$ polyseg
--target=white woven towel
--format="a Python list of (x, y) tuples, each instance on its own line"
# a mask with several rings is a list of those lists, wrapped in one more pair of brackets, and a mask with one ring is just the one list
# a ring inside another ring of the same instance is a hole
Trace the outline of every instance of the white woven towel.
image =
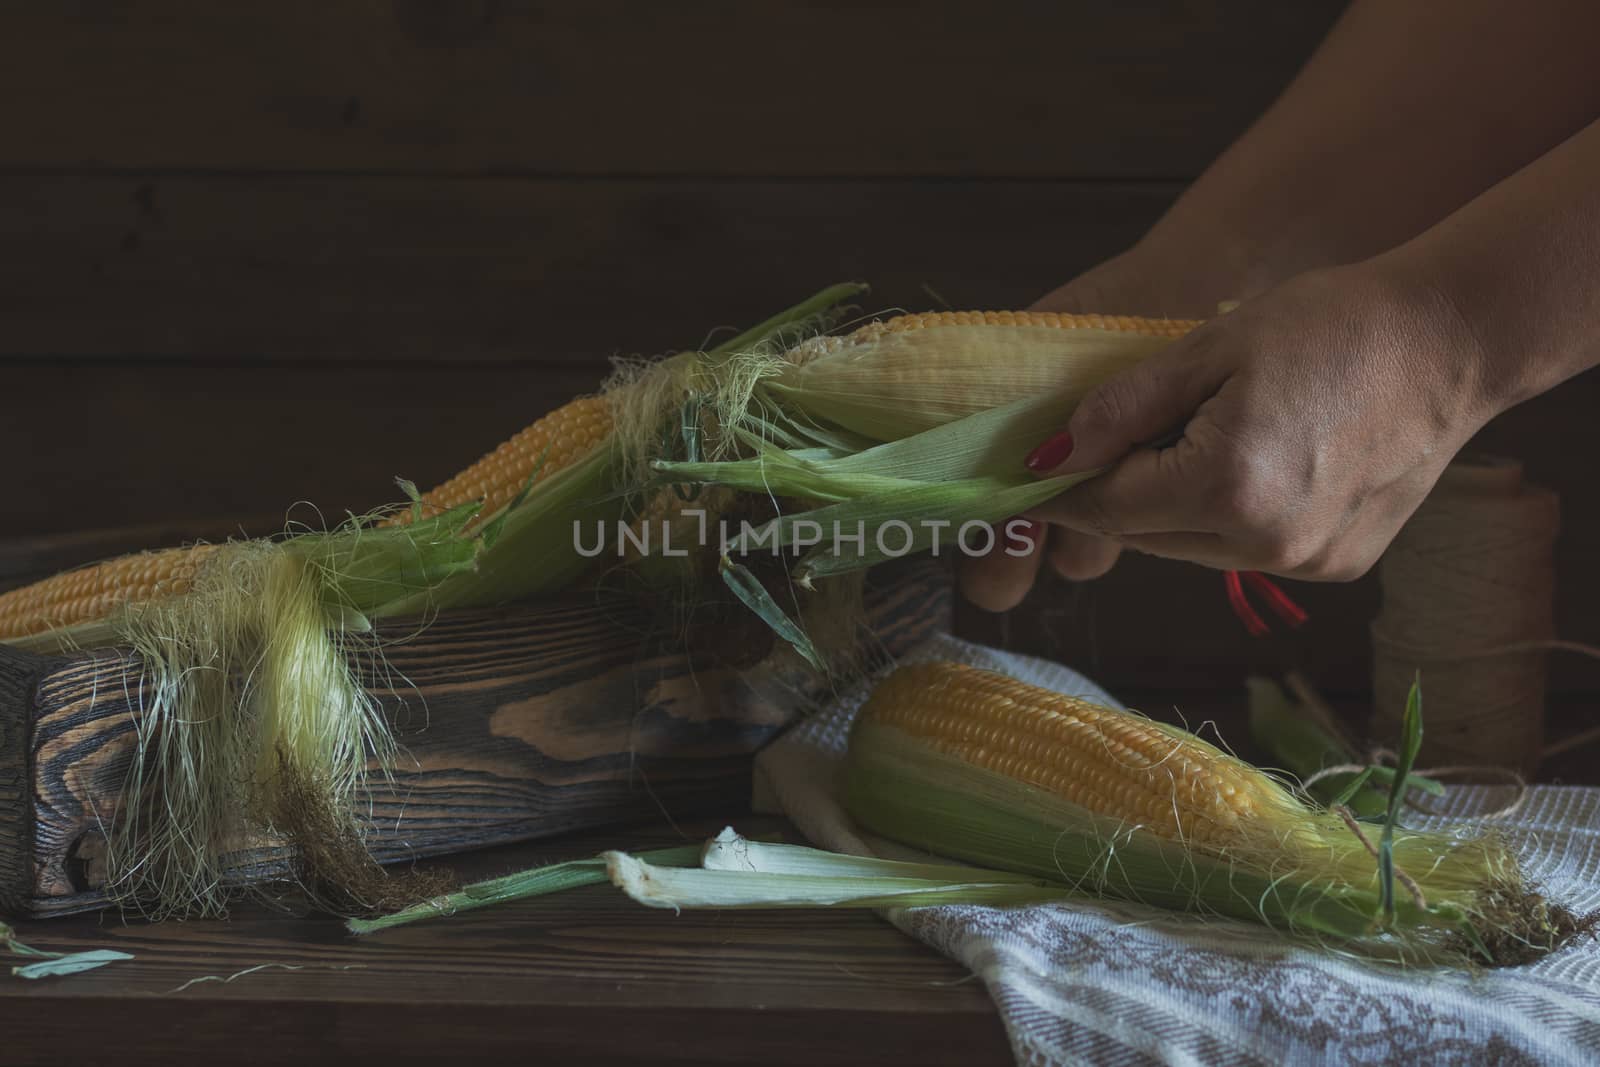
[[(1006, 909), (957, 906), (886, 912), (894, 924), (969, 967), (985, 982), (1003, 1016), (1017, 1060), (1025, 1064), (1577, 1064), (1600, 1063), (1600, 945), (1588, 939), (1533, 965), (1473, 975), (1387, 969), (1288, 944), (1249, 924), (1209, 918), (1203, 923), (1151, 909), (1086, 903)], [(837, 699), (765, 751), (757, 762), (765, 793), (815, 844), (843, 851), (894, 855), (894, 847), (859, 833), (841, 808), (838, 789), (847, 732), (865, 694), (865, 685)], [(1554, 898), (1581, 912), (1600, 907), (1600, 788), (1535, 787), (1514, 815), (1497, 821), (1519, 842), (1527, 872)], [(1057, 664), (938, 637), (905, 660), (947, 659), (994, 669), (1051, 689), (1109, 702), (1108, 695), (1079, 674)], [(1456, 817), (1499, 807), (1505, 792), (1488, 786), (1450, 789), (1446, 809)], [(1417, 825), (1441, 825), (1446, 817), (1428, 817)]]

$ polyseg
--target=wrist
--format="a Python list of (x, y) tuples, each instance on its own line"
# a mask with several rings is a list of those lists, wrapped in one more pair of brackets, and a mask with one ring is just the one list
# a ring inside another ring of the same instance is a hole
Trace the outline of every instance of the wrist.
[(1230, 241), (1173, 232), (1156, 227), (1123, 252), (1103, 262), (1078, 277), (1052, 297), (1053, 304), (1068, 296), (1073, 310), (1179, 318), (1208, 319), (1216, 314), (1220, 303), (1247, 298), (1255, 293), (1245, 287), (1247, 258)]
[(1128, 254), (1178, 274), (1173, 285), (1205, 301), (1205, 315), (1213, 314), (1221, 301), (1247, 301), (1306, 271), (1332, 265), (1335, 260), (1322, 254), (1319, 244), (1308, 235), (1274, 236), (1257, 232), (1249, 218), (1236, 218), (1224, 210), (1211, 210), (1185, 196), (1168, 211)]
[(1372, 293), (1377, 317), (1392, 333), (1397, 362), (1428, 407), (1427, 413), (1456, 447), (1464, 443), (1482, 426), (1516, 402), (1503, 376), (1497, 372), (1478, 317), (1448, 276), (1404, 255), (1388, 254), (1340, 269), (1360, 277), (1365, 290)]

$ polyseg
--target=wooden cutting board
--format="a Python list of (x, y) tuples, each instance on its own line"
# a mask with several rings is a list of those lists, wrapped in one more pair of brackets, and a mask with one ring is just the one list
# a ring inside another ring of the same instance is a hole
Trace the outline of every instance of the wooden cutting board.
[[(443, 616), (420, 628), (413, 619), (385, 624), (387, 679), (406, 679), (405, 686), (369, 679), (405, 751), (390, 783), (374, 780), (372, 850), (385, 863), (621, 823), (740, 812), (748, 805), (751, 755), (800, 713), (796, 693), (817, 693), (817, 681), (750, 616), (728, 611), (684, 630), (666, 625), (635, 601), (584, 595)], [(42, 657), (0, 646), (0, 910), (19, 916), (61, 915), (105, 906), (104, 826), (115, 820), (120, 791), (134, 748), (141, 664), (131, 649), (105, 649)], [(949, 625), (950, 595), (945, 569), (928, 561), (904, 561), (869, 577), (867, 618), (883, 651), (895, 656)], [(283, 854), (258, 851), (240, 857), (231, 877), (246, 883), (283, 871)]]

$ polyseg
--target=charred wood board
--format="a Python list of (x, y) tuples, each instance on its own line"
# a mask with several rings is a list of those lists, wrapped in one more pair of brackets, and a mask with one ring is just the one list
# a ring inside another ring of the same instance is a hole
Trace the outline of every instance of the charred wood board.
[[(670, 626), (634, 601), (584, 595), (488, 610), (445, 614), (423, 627), (404, 620), (384, 628), (386, 671), (369, 679), (404, 749), (390, 782), (373, 779), (370, 843), (379, 860), (392, 862), (627, 822), (743, 811), (749, 801), (751, 756), (795, 717), (818, 681), (751, 619), (731, 612), (686, 630)], [(41, 918), (105, 906), (104, 844), (135, 746), (142, 663), (129, 649), (102, 649), (40, 657), (0, 646), (0, 911)], [(870, 578), (865, 608), (878, 648), (894, 656), (949, 625), (950, 598), (944, 570), (926, 561), (886, 568)], [(284, 871), (284, 855), (258, 851), (241, 858), (232, 876), (245, 883)]]

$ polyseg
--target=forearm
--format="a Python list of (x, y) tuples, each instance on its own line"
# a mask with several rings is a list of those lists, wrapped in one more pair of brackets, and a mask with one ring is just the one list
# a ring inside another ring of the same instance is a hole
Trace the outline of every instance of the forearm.
[(1408, 240), (1600, 115), (1600, 79), (1594, 76), (1593, 43), (1600, 35), (1600, 6), (1586, 0), (1554, 0), (1525, 4), (1470, 0), (1443, 5), (1430, 0), (1356, 0), (1300, 75), (1261, 119), (1196, 182), (1144, 240), (1154, 252), (1216, 257), (1209, 265), (1241, 297), (1251, 296), (1301, 271), (1362, 260)]
[[(1027, 517), (1114, 540), (1126, 547), (1228, 569), (1246, 569), (1319, 580), (1348, 580), (1370, 569), (1462, 445), (1498, 412), (1600, 362), (1600, 125), (1597, 121), (1415, 238), (1383, 254), (1350, 264), (1304, 272), (1216, 318), (1088, 392), (1066, 422), (1071, 451), (1039, 475), (1104, 472), (1028, 513)], [(1141, 447), (1181, 425), (1183, 434), (1167, 448)]]
[(1600, 124), (1599, 120), (1412, 241), (1371, 261), (1367, 267), (1413, 299), (1437, 303), (1448, 318), (1458, 324), (1469, 376), (1461, 384), (1472, 391), (1485, 419), (1600, 363)]

